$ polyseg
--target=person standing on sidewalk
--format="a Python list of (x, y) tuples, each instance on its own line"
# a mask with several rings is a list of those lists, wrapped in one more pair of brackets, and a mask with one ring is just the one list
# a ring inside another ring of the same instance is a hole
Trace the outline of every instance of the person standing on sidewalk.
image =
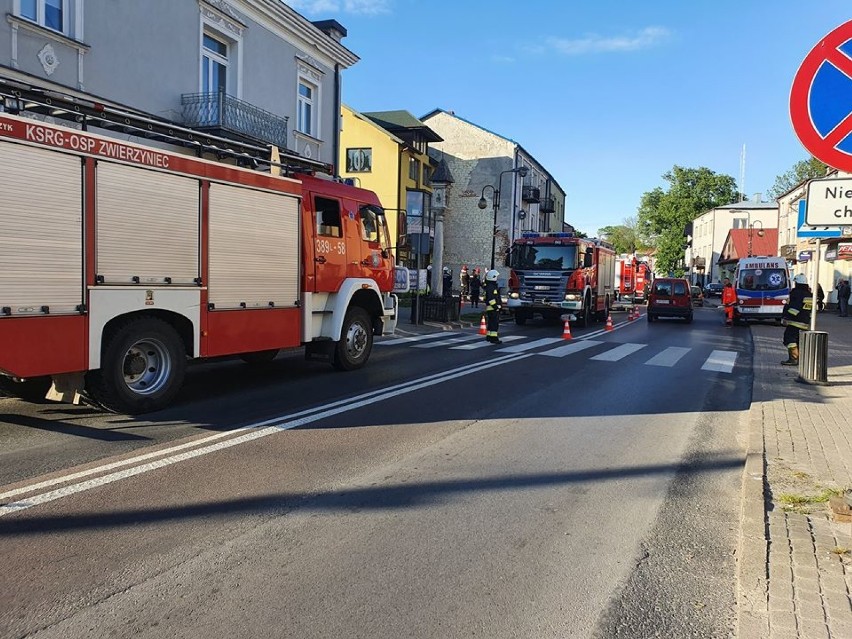
[(836, 287), (838, 302), (838, 309), (840, 317), (848, 317), (848, 306), (850, 297), (850, 293), (852, 290), (848, 281), (844, 279), (840, 279)]
[(734, 309), (737, 299), (735, 290), (732, 285), (730, 279), (725, 278), (721, 298), (721, 302), (723, 306), (725, 314), (725, 325), (728, 329), (733, 326), (734, 313)]
[(467, 265), (463, 265), (461, 269), (460, 275), (461, 295), (461, 301), (463, 302), (467, 300), (469, 293), (470, 276), (469, 271)]
[(799, 362), (799, 335), (801, 330), (808, 330), (810, 326), (812, 306), (812, 293), (807, 283), (807, 278), (803, 273), (795, 276), (794, 281), (795, 285), (791, 293), (788, 303), (784, 305), (782, 316), (782, 323), (786, 326), (783, 337), (783, 342), (788, 350), (788, 360), (780, 362), (783, 366), (797, 366)]
[(480, 277), (480, 272), (479, 268), (475, 268), (471, 276), (469, 281), (470, 301), (473, 308), (478, 308), (480, 299), (480, 291), (482, 284)]
[(498, 336), (499, 328), (499, 316), (502, 304), (497, 281), (499, 275), (498, 271), (492, 269), (487, 272), (485, 276), (485, 290), (484, 294), (486, 325), (486, 340), (491, 343), (498, 344), (502, 343)]

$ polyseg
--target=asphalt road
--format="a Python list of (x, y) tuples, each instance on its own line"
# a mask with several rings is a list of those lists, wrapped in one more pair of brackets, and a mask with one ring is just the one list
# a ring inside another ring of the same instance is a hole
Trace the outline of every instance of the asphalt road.
[(581, 329), (570, 342), (560, 339), (561, 325), (505, 326), (503, 346), (482, 348), (475, 330), (377, 346), (367, 368), (347, 375), (289, 356), (258, 372), (229, 361), (196, 367), (175, 407), (141, 420), (98, 414), (81, 407), (33, 406), (0, 398), (0, 551), (5, 560), (0, 580), (0, 636), (5, 637), (352, 637), (727, 637), (732, 631), (734, 616), (734, 555), (743, 449), (740, 439), (751, 394), (751, 346), (747, 329), (723, 329), (719, 314), (702, 308), (691, 326), (677, 321), (618, 323), (615, 331)]

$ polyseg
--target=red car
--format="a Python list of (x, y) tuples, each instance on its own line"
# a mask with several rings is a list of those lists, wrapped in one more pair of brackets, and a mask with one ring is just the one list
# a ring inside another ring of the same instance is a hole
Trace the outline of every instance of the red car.
[(672, 317), (683, 318), (688, 323), (693, 322), (693, 305), (690, 282), (683, 278), (656, 278), (651, 285), (648, 297), (647, 314), (647, 319), (649, 323), (661, 317)]

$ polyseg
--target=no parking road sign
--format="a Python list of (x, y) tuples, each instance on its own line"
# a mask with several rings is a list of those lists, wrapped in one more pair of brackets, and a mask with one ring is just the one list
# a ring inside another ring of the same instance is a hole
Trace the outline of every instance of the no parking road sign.
[(836, 169), (852, 172), (852, 20), (838, 27), (822, 39), (808, 54), (795, 75), (790, 96), (790, 114), (795, 133), (807, 150), (815, 157)]

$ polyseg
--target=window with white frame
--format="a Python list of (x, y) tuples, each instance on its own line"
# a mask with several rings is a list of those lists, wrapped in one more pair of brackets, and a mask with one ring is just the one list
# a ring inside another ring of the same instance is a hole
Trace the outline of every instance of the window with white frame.
[(297, 130), (302, 133), (314, 137), (318, 137), (317, 121), (316, 123), (318, 108), (318, 87), (304, 78), (300, 77), (298, 86), (297, 109)]
[(67, 0), (19, 0), (19, 13), (20, 17), (30, 20), (46, 28), (62, 33), (66, 32), (66, 23), (67, 11), (66, 4)]
[(204, 32), (202, 42), (201, 93), (227, 93), (228, 64), (229, 56), (229, 43), (218, 35), (208, 32)]

